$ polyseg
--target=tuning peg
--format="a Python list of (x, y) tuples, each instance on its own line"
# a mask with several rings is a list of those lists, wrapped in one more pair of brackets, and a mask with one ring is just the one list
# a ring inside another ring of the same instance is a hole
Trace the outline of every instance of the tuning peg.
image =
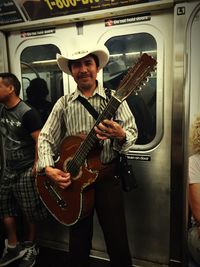
[(147, 76), (142, 83), (143, 86), (146, 86), (147, 82), (148, 84), (149, 79)]
[(153, 68), (153, 70), (150, 74), (152, 78), (154, 74), (155, 75), (157, 73), (157, 69), (156, 66)]

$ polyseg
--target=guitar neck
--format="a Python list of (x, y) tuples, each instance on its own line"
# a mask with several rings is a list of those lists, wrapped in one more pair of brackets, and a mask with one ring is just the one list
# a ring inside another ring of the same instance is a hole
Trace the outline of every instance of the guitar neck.
[(115, 96), (115, 95), (111, 97), (108, 103), (103, 111), (99, 116), (96, 121), (95, 126), (99, 124), (99, 123), (105, 119), (111, 119), (115, 114), (118, 108), (122, 101), (121, 101), (117, 98)]
[(95, 123), (93, 128), (90, 131), (86, 138), (81, 145), (74, 156), (67, 169), (72, 175), (77, 173), (79, 169), (83, 164), (89, 153), (93, 148), (95, 145), (98, 139), (94, 130), (94, 127), (98, 125), (99, 123), (105, 119), (111, 119), (114, 115), (118, 108), (121, 103), (120, 99), (119, 101), (115, 96), (112, 96), (109, 101), (102, 113), (100, 114)]

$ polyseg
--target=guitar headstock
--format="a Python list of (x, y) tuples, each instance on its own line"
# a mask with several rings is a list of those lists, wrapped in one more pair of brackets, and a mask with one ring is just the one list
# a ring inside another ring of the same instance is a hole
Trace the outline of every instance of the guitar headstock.
[(147, 79), (153, 70), (154, 72), (155, 67), (157, 63), (155, 59), (147, 54), (145, 52), (138, 60), (134, 66), (129, 69), (127, 73), (121, 81), (116, 91), (115, 96), (118, 100), (122, 101), (128, 97), (129, 95), (135, 91), (138, 91), (139, 89)]

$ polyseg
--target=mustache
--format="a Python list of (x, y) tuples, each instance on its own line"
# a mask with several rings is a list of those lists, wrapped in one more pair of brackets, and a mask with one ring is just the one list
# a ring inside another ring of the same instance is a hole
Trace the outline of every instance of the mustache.
[(83, 73), (85, 74), (80, 74), (79, 73), (78, 78), (87, 78), (92, 76), (89, 74)]

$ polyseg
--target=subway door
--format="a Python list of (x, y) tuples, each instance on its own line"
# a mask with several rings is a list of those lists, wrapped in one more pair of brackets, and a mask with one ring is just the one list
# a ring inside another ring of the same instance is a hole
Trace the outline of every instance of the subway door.
[[(0, 32), (0, 44), (1, 42), (0, 51), (0, 72), (6, 72), (8, 69), (7, 49), (6, 44), (6, 40), (5, 36), (3, 32)], [(5, 156), (3, 146), (4, 148), (3, 138), (1, 134), (1, 128), (0, 131), (0, 181), (3, 174), (3, 173), (5, 165)], [(2, 222), (0, 222), (0, 234), (1, 232), (0, 239), (0, 254), (1, 256), (4, 248), (4, 240), (5, 236), (4, 235), (4, 228)], [(1, 112), (2, 105), (0, 102), (0, 114)]]
[[(31, 80), (38, 78), (45, 80), (49, 91), (45, 98), (53, 105), (59, 97), (68, 92), (69, 88), (68, 76), (63, 74), (58, 67), (56, 61), (56, 52), (65, 55), (66, 51), (65, 44), (71, 40), (68, 36), (76, 35), (75, 28), (68, 25), (65, 29), (59, 28), (61, 29), (54, 28), (46, 30), (42, 28), (32, 31), (33, 30), (28, 30), (20, 32), (11, 32), (8, 39), (9, 56), (10, 60), (9, 64), (12, 72), (15, 73), (20, 80), (22, 85), (22, 89), (20, 95), (23, 100), (28, 101), (30, 93), (36, 98), (40, 97), (38, 90), (39, 88), (34, 88), (35, 91), (27, 91)], [(59, 223), (52, 215), (47, 222), (41, 222), (39, 226), (39, 243), (44, 246), (57, 249), (64, 250), (68, 250), (68, 227)]]
[[(6, 72), (8, 69), (7, 49), (6, 44), (6, 40), (5, 36), (3, 32), (0, 32), (0, 44), (1, 42), (0, 51), (0, 72)], [(2, 135), (0, 130), (0, 180), (3, 174), (3, 171), (5, 163), (5, 157), (3, 147), (3, 140)], [(1, 112), (2, 105), (0, 102), (0, 114)]]
[[(6, 38), (3, 32), (0, 32), (0, 44), (1, 42), (0, 51), (0, 73), (2, 73), (8, 71), (8, 60), (7, 53)], [(0, 130), (0, 180), (3, 173), (3, 171), (5, 163), (5, 157), (3, 147), (3, 139)], [(0, 102), (0, 114), (1, 112), (2, 105)]]
[[(167, 266), (169, 262), (170, 236), (170, 174), (171, 132), (172, 75), (171, 71), (172, 65), (173, 13), (169, 11), (163, 11), (163, 13), (157, 13), (135, 15), (95, 22), (95, 26), (92, 22), (84, 22), (83, 27), (82, 34), (86, 36), (90, 36), (98, 42), (106, 45), (110, 52), (110, 59), (99, 78), (103, 82), (105, 87), (109, 88), (116, 89), (120, 81), (127, 72), (129, 68), (135, 64), (142, 53), (147, 53), (155, 58), (158, 62), (156, 71), (151, 73), (148, 83), (143, 87), (141, 91), (135, 92), (127, 99), (129, 106), (135, 117), (139, 131), (139, 137), (134, 148), (128, 155), (129, 163), (133, 169), (132, 179), (135, 179), (135, 188), (129, 192), (124, 192), (126, 210), (128, 233), (133, 264), (139, 266)], [(95, 226), (92, 251), (91, 256), (106, 263), (108, 258), (102, 233), (97, 219), (95, 216)], [(135, 23), (128, 23), (131, 21), (135, 21)]]

